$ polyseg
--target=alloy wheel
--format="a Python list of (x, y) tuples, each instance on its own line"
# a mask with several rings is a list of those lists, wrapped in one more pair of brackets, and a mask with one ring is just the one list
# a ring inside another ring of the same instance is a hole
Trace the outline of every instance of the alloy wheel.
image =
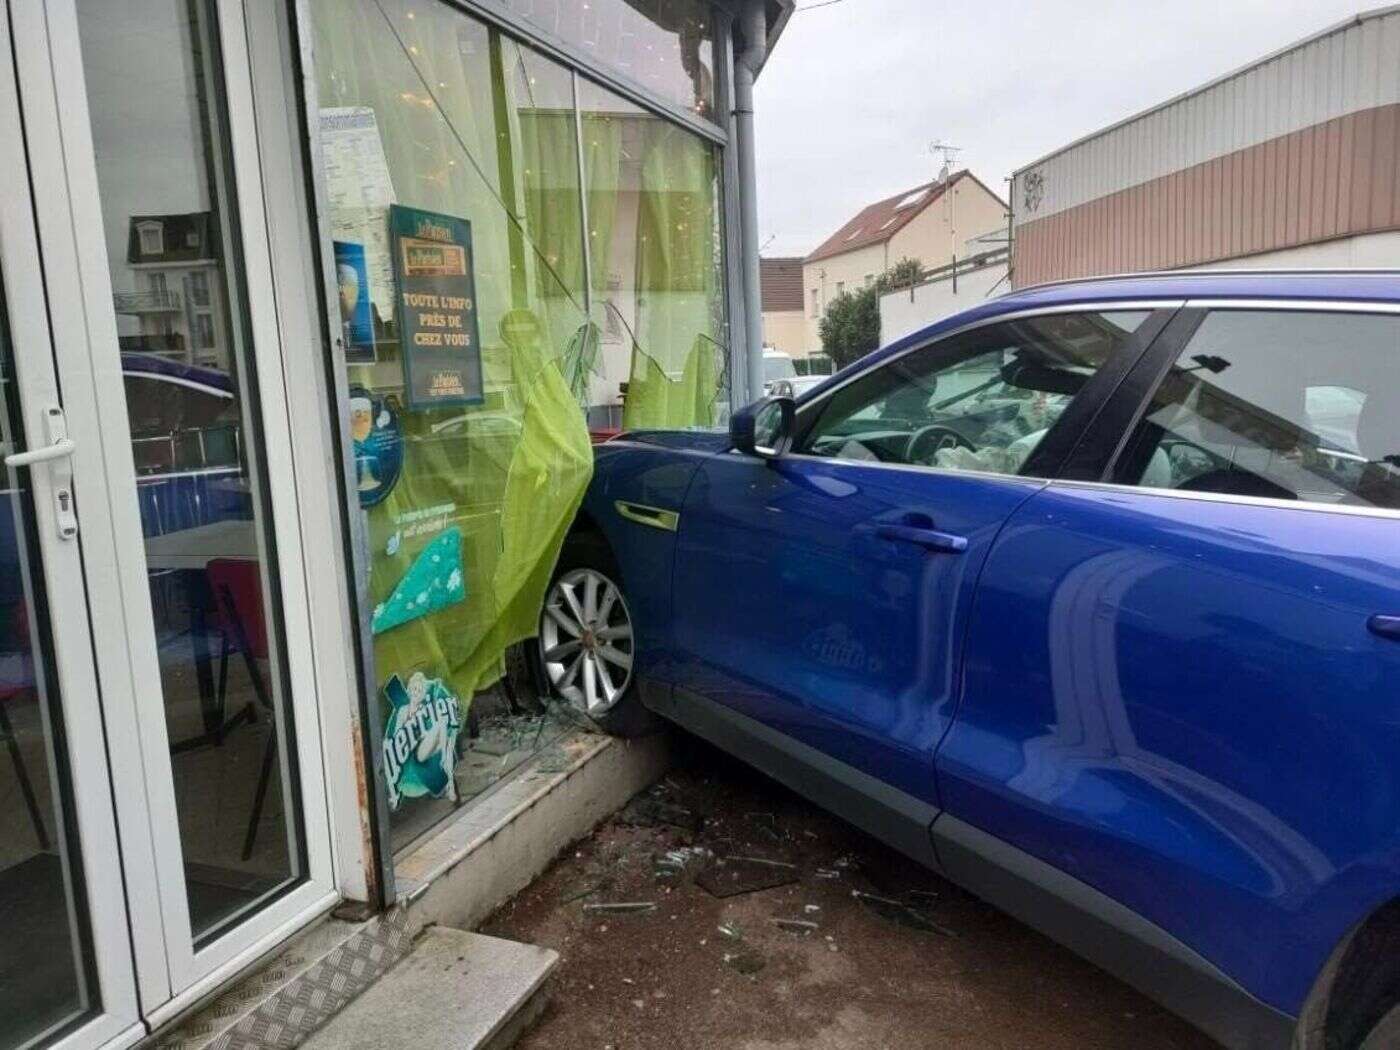
[(577, 709), (593, 717), (607, 713), (621, 698), (630, 684), (634, 651), (633, 629), (630, 613), (619, 587), (603, 573), (591, 568), (578, 568), (565, 573), (556, 580), (546, 595), (539, 634), (542, 662), (553, 691)]

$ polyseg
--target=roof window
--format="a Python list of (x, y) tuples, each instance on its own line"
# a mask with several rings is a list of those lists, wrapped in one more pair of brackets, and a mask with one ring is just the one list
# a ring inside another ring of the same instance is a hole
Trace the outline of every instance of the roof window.
[(898, 211), (912, 207), (920, 203), (928, 196), (929, 188), (923, 188), (907, 195), (895, 206), (895, 210)]

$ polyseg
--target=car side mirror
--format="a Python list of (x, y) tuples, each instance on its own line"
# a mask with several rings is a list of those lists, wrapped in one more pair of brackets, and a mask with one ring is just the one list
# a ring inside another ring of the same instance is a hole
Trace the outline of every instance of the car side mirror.
[(788, 452), (792, 444), (795, 421), (795, 403), (791, 397), (766, 397), (735, 412), (730, 421), (730, 436), (734, 448), (745, 453), (767, 459), (776, 458)]

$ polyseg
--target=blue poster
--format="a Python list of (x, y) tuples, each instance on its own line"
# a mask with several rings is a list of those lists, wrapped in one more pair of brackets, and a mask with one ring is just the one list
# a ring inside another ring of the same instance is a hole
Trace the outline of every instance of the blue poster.
[(334, 241), (334, 248), (344, 351), (347, 363), (373, 363), (375, 359), (375, 346), (373, 316), (364, 246), (357, 243)]
[(367, 508), (382, 502), (391, 492), (401, 473), (404, 453), (402, 431), (398, 413), (386, 398), (373, 395), (366, 389), (356, 386), (349, 390), (350, 425), (355, 463), (357, 489), (361, 506)]
[(480, 404), (484, 398), (474, 278), (474, 264), (470, 223), (463, 219), (392, 204), (390, 208), (390, 240), (398, 289), (396, 317), (405, 379), (406, 402), (412, 409)]

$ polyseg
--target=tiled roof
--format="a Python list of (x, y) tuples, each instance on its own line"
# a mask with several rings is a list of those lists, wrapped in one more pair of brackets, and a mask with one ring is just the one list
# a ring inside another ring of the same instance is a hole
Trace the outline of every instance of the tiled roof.
[(805, 258), (805, 262), (810, 263), (869, 246), (886, 242), (930, 205), (941, 198), (946, 189), (969, 174), (965, 169), (952, 174), (946, 182), (934, 181), (897, 194), (866, 207)]
[(761, 258), (760, 263), (761, 297), (763, 312), (778, 312), (799, 311), (803, 310), (803, 259), (799, 257), (782, 257), (778, 258)]

